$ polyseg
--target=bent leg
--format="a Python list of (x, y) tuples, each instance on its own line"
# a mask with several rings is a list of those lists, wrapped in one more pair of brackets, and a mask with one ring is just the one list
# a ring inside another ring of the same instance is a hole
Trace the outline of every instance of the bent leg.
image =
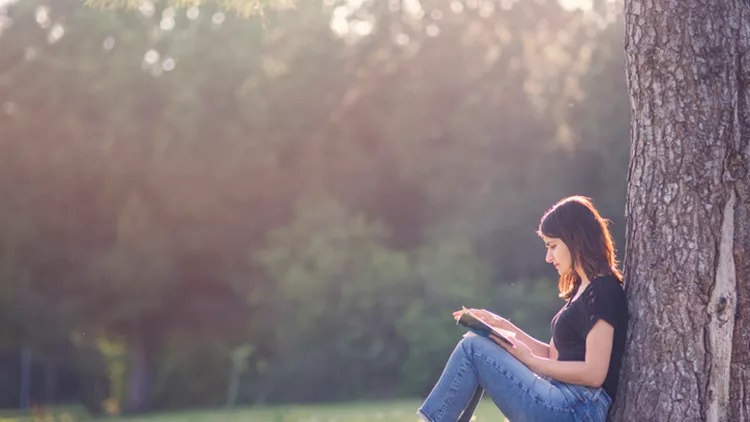
[(458, 421), (459, 422), (470, 422), (471, 418), (473, 415), (484, 394), (484, 389), (480, 386), (478, 386), (475, 391), (469, 403)]
[(501, 347), (490, 340), (479, 336), (472, 336), (462, 339), (454, 350), (439, 380), (418, 412), (432, 422), (455, 422), (468, 406), (478, 387), (483, 388), (504, 415), (513, 422), (534, 421), (540, 422), (574, 420), (573, 408), (577, 403), (574, 397), (563, 392), (558, 386), (535, 374)]

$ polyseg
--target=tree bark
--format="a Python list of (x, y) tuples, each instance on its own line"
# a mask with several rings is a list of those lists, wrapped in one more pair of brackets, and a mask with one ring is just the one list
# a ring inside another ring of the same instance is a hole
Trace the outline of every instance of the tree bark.
[(626, 212), (627, 232), (624, 264), (630, 319), (627, 347), (618, 392), (610, 417), (616, 421), (750, 421), (750, 180), (750, 11), (745, 0), (625, 0), (627, 78), (631, 103), (631, 151)]

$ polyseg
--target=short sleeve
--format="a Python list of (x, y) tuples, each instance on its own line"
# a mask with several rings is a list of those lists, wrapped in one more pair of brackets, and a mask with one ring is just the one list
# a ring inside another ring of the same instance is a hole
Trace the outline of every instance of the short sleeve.
[(623, 312), (624, 294), (620, 282), (613, 278), (608, 278), (595, 281), (584, 293), (580, 299), (583, 299), (582, 334), (584, 339), (599, 319), (609, 323), (613, 328), (617, 327), (620, 313)]

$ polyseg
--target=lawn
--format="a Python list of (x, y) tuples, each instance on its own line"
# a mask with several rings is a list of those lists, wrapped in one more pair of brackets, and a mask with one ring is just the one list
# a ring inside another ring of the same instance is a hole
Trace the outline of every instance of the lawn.
[[(35, 419), (41, 422), (245, 422), (378, 422), (382, 421), (395, 422), (417, 422), (416, 410), (421, 402), (405, 400), (403, 401), (371, 402), (331, 405), (297, 405), (242, 408), (233, 411), (215, 410), (199, 410), (158, 414), (137, 417), (92, 419), (79, 416), (77, 412), (67, 409), (55, 412), (53, 416)], [(484, 399), (475, 415), (477, 422), (490, 421), (504, 421), (503, 417), (490, 400)], [(25, 422), (36, 421), (32, 418), (22, 418), (6, 413), (0, 415), (0, 422)]]

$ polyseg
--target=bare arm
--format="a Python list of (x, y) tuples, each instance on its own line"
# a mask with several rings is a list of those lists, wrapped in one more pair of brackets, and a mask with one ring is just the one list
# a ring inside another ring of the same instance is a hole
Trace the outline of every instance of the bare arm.
[[(506, 329), (516, 332), (516, 338), (528, 346), (534, 355), (541, 358), (546, 358), (554, 360), (557, 360), (556, 349), (554, 359), (550, 354), (550, 344), (540, 341), (529, 335), (508, 321), (511, 327)], [(500, 329), (505, 327), (499, 326)]]
[(555, 345), (554, 346), (554, 341), (552, 338), (550, 341), (549, 353), (549, 357), (547, 357), (551, 360), (557, 361), (559, 359), (559, 355)]
[(537, 355), (516, 356), (534, 372), (551, 377), (563, 382), (594, 387), (600, 387), (606, 378), (611, 357), (614, 329), (609, 323), (599, 319), (586, 337), (586, 353), (584, 362), (562, 362), (545, 358)]
[[(550, 355), (550, 345), (532, 337), (523, 331), (508, 320), (489, 311), (484, 309), (470, 309), (469, 311), (475, 316), (483, 320), (494, 327), (514, 332), (516, 334), (516, 338), (529, 347), (534, 355), (539, 357), (553, 359)], [(457, 311), (452, 315), (457, 319), (460, 315), (461, 311)], [(557, 353), (555, 349), (554, 359), (557, 360)]]
[[(481, 319), (494, 327), (514, 332), (517, 339), (529, 347), (534, 355), (542, 358), (557, 359), (557, 352), (555, 349), (553, 355), (550, 355), (550, 345), (532, 337), (523, 331), (508, 320), (484, 309), (470, 309), (469, 311), (476, 317)], [(458, 319), (462, 311), (457, 311), (453, 313), (454, 319)]]

